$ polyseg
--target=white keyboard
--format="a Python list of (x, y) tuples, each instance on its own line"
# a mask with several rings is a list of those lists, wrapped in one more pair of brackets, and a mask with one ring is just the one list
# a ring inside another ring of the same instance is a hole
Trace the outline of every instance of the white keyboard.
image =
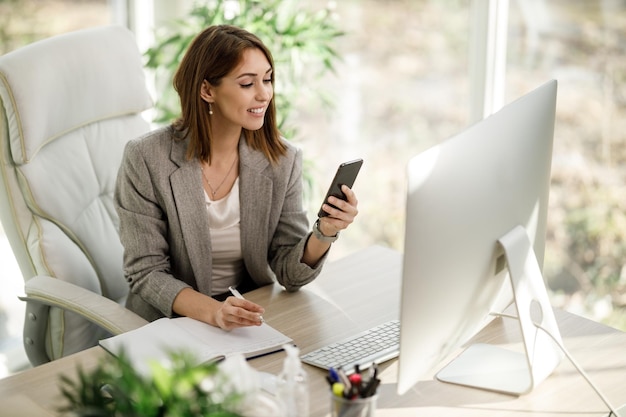
[(357, 364), (360, 369), (366, 369), (374, 363), (378, 364), (397, 357), (399, 353), (399, 320), (393, 320), (347, 338), (341, 341), (325, 346), (301, 356), (302, 362), (325, 369), (336, 368), (342, 368), (347, 372), (352, 371)]

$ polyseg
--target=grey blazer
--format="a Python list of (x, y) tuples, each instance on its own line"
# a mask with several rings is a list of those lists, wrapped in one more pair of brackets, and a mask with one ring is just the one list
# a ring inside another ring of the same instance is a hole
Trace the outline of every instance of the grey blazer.
[[(174, 299), (183, 288), (191, 287), (205, 294), (211, 295), (212, 276), (211, 238), (203, 191), (201, 169), (198, 159), (186, 159), (188, 139), (176, 138), (177, 134), (169, 125), (127, 143), (117, 179), (114, 202), (120, 221), (120, 236), (124, 249), (124, 272), (130, 288), (126, 306), (148, 320), (173, 315), (172, 306)], [(250, 148), (242, 136), (239, 146), (239, 165), (241, 221), (241, 243), (245, 266), (251, 280), (258, 286), (270, 284), (277, 280), (287, 291), (294, 291), (313, 280), (320, 272), (326, 256), (313, 268), (300, 262), (307, 239), (310, 235), (308, 222), (302, 200), (302, 156), (300, 150), (287, 142), (288, 153), (273, 167), (263, 154)]]

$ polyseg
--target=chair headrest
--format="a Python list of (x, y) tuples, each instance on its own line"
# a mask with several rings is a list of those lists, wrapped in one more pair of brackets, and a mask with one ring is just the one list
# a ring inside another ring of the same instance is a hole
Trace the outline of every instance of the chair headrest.
[(0, 57), (0, 98), (5, 108), (11, 140), (11, 152), (15, 164), (27, 164), (42, 147), (65, 134), (93, 122), (140, 112), (152, 107), (152, 100), (146, 88), (142, 60), (133, 33), (121, 26), (104, 26), (60, 35), (34, 43)]

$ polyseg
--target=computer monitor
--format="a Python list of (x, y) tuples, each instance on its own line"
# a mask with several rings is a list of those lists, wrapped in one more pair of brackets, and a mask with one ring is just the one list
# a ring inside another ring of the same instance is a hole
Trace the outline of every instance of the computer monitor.
[[(399, 369), (397, 390), (401, 395), (439, 367), (444, 358), (463, 348), (463, 353), (435, 375), (440, 380), (515, 395), (528, 392), (551, 373), (561, 360), (562, 354), (553, 339), (536, 325), (548, 330), (560, 343), (560, 336), (541, 273), (544, 252), (556, 103), (557, 82), (552, 80), (504, 107), (499, 111), (455, 136), (412, 158), (408, 165), (405, 237), (401, 300)], [(520, 325), (524, 348), (514, 351), (491, 345), (462, 346), (494, 317), (491, 313), (500, 311), (511, 305)]]

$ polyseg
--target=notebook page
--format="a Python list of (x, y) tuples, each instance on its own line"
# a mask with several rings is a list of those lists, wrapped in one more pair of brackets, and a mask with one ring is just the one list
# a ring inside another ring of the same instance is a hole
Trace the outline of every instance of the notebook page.
[(198, 363), (221, 359), (235, 353), (240, 353), (249, 358), (280, 350), (283, 344), (292, 342), (292, 340), (268, 325), (254, 326), (234, 329), (227, 331), (187, 317), (181, 317), (173, 319), (162, 318), (132, 331), (101, 340), (99, 344), (113, 355), (119, 355), (123, 350), (135, 368), (143, 374), (148, 375), (150, 371), (149, 362), (156, 361), (167, 367), (169, 360), (169, 352), (186, 352), (192, 354), (196, 359)]

